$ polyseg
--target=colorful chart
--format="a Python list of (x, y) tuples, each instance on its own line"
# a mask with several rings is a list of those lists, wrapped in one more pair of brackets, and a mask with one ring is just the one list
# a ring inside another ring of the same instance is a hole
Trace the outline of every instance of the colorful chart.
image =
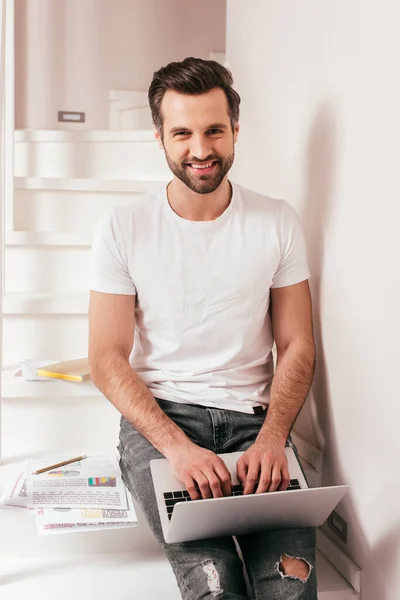
[(88, 483), (90, 487), (116, 487), (116, 478), (114, 477), (93, 477), (88, 479)]

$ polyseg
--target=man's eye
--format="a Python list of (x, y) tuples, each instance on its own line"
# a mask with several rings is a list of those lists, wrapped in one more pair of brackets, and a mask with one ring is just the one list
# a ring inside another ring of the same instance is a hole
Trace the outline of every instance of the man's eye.
[(184, 131), (180, 132), (178, 132), (174, 135), (177, 136), (183, 136), (188, 135), (188, 132)]
[(211, 135), (218, 134), (222, 133), (220, 129), (214, 128), (210, 130), (209, 129), (209, 133), (213, 134)]

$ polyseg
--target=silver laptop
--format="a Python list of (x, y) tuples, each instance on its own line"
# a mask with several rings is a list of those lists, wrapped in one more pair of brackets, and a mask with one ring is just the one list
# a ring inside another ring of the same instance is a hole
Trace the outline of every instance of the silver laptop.
[(327, 487), (309, 488), (292, 447), (285, 447), (291, 483), (288, 490), (258, 494), (244, 495), (236, 476), (236, 464), (243, 452), (219, 454), (231, 473), (233, 495), (228, 497), (192, 500), (184, 486), (172, 473), (167, 459), (152, 459), (150, 465), (164, 537), (167, 544), (230, 535), (240, 535), (267, 529), (318, 526), (322, 524), (349, 489), (349, 485), (340, 485)]

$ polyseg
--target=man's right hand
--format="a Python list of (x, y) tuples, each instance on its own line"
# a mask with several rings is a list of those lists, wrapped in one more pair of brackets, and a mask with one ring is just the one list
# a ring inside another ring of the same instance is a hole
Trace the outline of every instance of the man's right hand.
[(174, 475), (186, 486), (192, 500), (215, 497), (230, 496), (232, 487), (231, 476), (223, 460), (214, 453), (206, 449), (202, 448), (191, 442), (190, 444), (178, 447), (170, 450), (165, 454), (169, 462)]

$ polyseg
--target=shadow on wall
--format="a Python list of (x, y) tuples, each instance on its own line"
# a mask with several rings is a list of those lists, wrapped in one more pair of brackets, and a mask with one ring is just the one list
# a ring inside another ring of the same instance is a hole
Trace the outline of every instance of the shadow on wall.
[[(345, 480), (338, 458), (337, 445), (337, 437), (332, 416), (332, 402), (327, 375), (327, 367), (324, 350), (323, 328), (321, 322), (321, 282), (326, 279), (324, 255), (326, 230), (328, 230), (333, 207), (336, 149), (336, 124), (335, 115), (330, 104), (327, 102), (321, 105), (313, 120), (308, 140), (306, 169), (307, 175), (303, 201), (302, 223), (307, 243), (308, 256), (312, 279), (310, 283), (313, 301), (314, 331), (317, 357), (315, 375), (311, 393), (299, 417), (300, 431), (308, 431), (310, 439), (316, 439), (321, 447), (325, 448), (324, 463), (325, 484), (342, 483), (350, 483)], [(396, 566), (399, 560), (397, 544), (399, 532), (399, 525), (383, 535), (374, 547), (370, 547), (357, 513), (351, 489), (341, 504), (344, 510), (354, 551), (350, 554), (348, 546), (333, 539), (364, 569), (363, 596), (364, 600), (393, 600), (393, 587), (396, 577)], [(354, 442), (356, 447), (357, 440), (355, 431)]]
[(327, 103), (321, 106), (312, 123), (308, 141), (306, 174), (304, 197), (301, 204), (304, 208), (302, 212), (302, 224), (307, 244), (308, 258), (311, 275), (310, 284), (313, 302), (313, 316), (317, 358), (314, 380), (310, 395), (298, 419), (299, 430), (304, 431), (308, 439), (314, 439), (320, 447), (325, 448), (325, 435), (331, 436), (330, 399), (326, 378), (326, 369), (323, 351), (323, 345), (320, 313), (321, 283), (324, 273), (324, 234), (331, 215), (333, 190), (335, 149), (335, 119), (331, 106)]

